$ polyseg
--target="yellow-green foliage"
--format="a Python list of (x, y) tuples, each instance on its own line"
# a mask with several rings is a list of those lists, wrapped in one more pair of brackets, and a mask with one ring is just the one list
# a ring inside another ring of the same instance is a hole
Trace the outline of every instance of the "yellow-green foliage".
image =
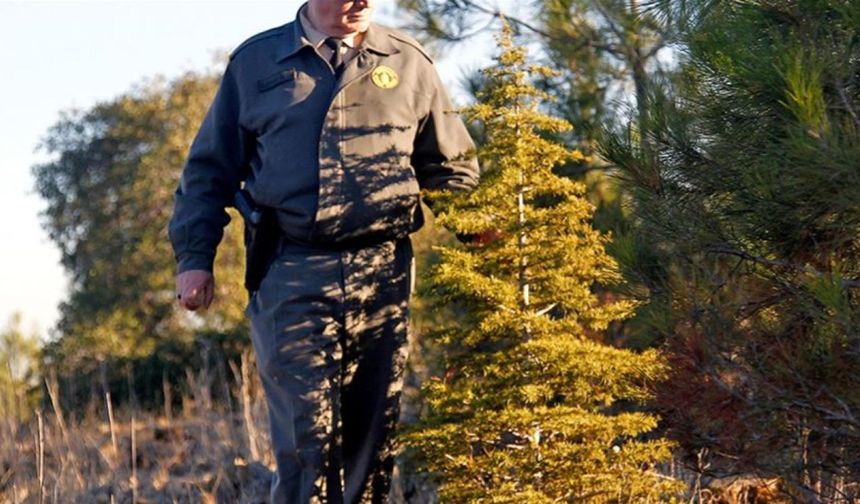
[(21, 327), (21, 313), (16, 313), (11, 318), (6, 327), (0, 330), (0, 420), (27, 420), (34, 405), (38, 402), (41, 389), (38, 388), (39, 378), (38, 337), (34, 334), (26, 334)]
[(430, 380), (425, 389), (428, 411), (423, 421), (403, 435), (421, 467), (438, 479), (442, 502), (671, 502), (682, 485), (655, 472), (654, 465), (670, 457), (671, 443), (661, 439), (642, 439), (657, 423), (657, 417), (631, 406), (649, 400), (649, 386), (666, 376), (666, 365), (655, 350), (639, 353), (600, 344), (598, 334), (612, 322), (631, 316), (636, 303), (596, 291), (622, 281), (614, 261), (603, 249), (609, 238), (590, 226), (594, 208), (587, 200), (583, 184), (553, 174), (553, 168), (565, 161), (589, 162), (581, 155), (546, 137), (570, 129), (567, 122), (543, 115), (536, 106), (547, 96), (529, 84), (530, 77), (548, 72), (543, 67), (527, 65), (524, 49), (514, 46), (507, 27), (499, 38), (502, 51), (496, 67), (486, 70), (488, 85), (479, 102), (465, 112), (485, 127), (488, 143), (478, 149), (483, 168), (481, 185), (469, 194), (431, 192), (439, 222), (456, 233), (471, 234), (497, 229), (502, 237), (485, 245), (471, 244), (464, 247), (437, 247), (442, 259), (432, 276), (439, 295), (464, 307), (469, 315), (463, 323), (444, 332), (446, 377)]

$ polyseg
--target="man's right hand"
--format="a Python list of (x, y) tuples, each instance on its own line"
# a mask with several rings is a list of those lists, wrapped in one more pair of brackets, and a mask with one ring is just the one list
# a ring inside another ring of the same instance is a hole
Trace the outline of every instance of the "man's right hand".
[(491, 243), (504, 237), (504, 235), (502, 231), (498, 229), (491, 229), (477, 234), (472, 238), (471, 243), (481, 246)]
[(214, 277), (211, 272), (204, 270), (190, 270), (180, 273), (176, 277), (176, 289), (177, 301), (183, 308), (194, 311), (201, 307), (208, 308), (214, 298)]
[(500, 239), (504, 237), (504, 233), (498, 229), (491, 229), (480, 233), (470, 234), (455, 234), (456, 237), (461, 243), (482, 246)]

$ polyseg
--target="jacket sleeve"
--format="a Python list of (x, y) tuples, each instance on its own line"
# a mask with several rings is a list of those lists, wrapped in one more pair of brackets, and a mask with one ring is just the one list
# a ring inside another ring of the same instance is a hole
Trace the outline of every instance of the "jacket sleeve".
[[(433, 65), (429, 69), (431, 84), (431, 103), (428, 114), (420, 120), (414, 142), (411, 163), (415, 169), (420, 187), (427, 189), (460, 190), (470, 190), (477, 185), (479, 177), (479, 164), (474, 152), (475, 146), (462, 120), (457, 112)], [(426, 203), (432, 208), (432, 202), (425, 199)]]
[(215, 97), (190, 148), (174, 198), (174, 211), (168, 230), (180, 273), (192, 269), (212, 270), (217, 247), (223, 237), (223, 228), (231, 220), (224, 208), (230, 205), (244, 175), (253, 144), (253, 136), (239, 124), (239, 93), (232, 59), (226, 68)]

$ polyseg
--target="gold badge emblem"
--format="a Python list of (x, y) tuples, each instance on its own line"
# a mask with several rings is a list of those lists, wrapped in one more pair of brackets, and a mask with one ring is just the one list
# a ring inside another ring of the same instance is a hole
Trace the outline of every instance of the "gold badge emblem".
[(399, 77), (395, 70), (389, 67), (380, 65), (373, 70), (371, 77), (374, 84), (383, 89), (390, 89), (396, 87), (399, 82)]

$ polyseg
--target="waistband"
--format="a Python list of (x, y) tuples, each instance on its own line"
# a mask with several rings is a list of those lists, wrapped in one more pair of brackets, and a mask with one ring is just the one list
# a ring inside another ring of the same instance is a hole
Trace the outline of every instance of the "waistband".
[(296, 238), (288, 235), (281, 230), (279, 234), (277, 249), (279, 254), (285, 252), (335, 252), (352, 251), (361, 249), (381, 246), (387, 243), (394, 243), (404, 240), (410, 240), (409, 235), (401, 236), (376, 236), (362, 237), (342, 240), (337, 242), (312, 242)]

